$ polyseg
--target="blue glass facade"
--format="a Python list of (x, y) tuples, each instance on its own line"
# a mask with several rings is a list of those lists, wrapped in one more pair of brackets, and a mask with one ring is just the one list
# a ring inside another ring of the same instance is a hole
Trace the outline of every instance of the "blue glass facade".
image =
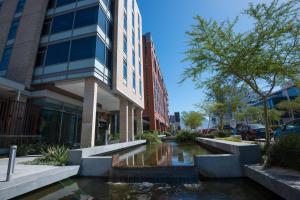
[(112, 56), (113, 20), (112, 15), (109, 11), (112, 1), (108, 0), (103, 2), (108, 6), (106, 10), (102, 4), (88, 3), (91, 1), (79, 0), (84, 3), (87, 2), (87, 5), (77, 7), (76, 9), (72, 8), (56, 13), (53, 8), (65, 6), (69, 5), (78, 1), (74, 0), (53, 0), (49, 2), (48, 14), (44, 22), (40, 47), (37, 55), (35, 73), (33, 83), (42, 83), (72, 78), (81, 78), (95, 76), (107, 84), (111, 86), (112, 76)]

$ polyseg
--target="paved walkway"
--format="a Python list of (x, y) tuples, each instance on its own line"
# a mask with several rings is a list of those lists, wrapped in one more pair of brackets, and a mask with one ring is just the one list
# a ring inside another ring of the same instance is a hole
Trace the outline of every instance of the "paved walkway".
[(266, 187), (270, 190), (286, 199), (291, 200), (299, 200), (300, 196), (300, 172), (292, 170), (280, 168), (278, 167), (272, 167), (267, 169), (263, 169), (263, 167), (259, 165), (253, 165), (249, 166), (245, 166), (246, 174), (247, 176), (257, 182)]
[(79, 166), (66, 166), (62, 167), (42, 165), (25, 165), (21, 162), (29, 161), (34, 159), (37, 157), (22, 157), (16, 159), (15, 173), (14, 173), (10, 182), (5, 182), (6, 178), (8, 159), (0, 159), (0, 199), (9, 199), (46, 186), (65, 179), (73, 176), (77, 175), (79, 170)]

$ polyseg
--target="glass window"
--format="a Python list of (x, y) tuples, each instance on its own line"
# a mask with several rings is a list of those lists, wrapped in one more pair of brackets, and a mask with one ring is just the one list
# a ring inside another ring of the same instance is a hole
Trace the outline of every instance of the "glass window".
[(142, 45), (138, 44), (138, 48), (139, 58), (141, 58), (141, 46)]
[(133, 49), (135, 46), (135, 33), (133, 29), (132, 31), (132, 41)]
[(103, 0), (104, 3), (108, 8), (109, 4), (109, 0)]
[(94, 6), (96, 7), (93, 7), (77, 11), (76, 13), (75, 22), (75, 28), (77, 28), (94, 24), (97, 24), (98, 12), (98, 6)]
[(128, 2), (128, 0), (124, 0), (124, 6), (125, 10), (127, 10)]
[(142, 82), (140, 78), (139, 83), (139, 95), (142, 96)]
[(136, 76), (135, 71), (133, 71), (132, 76), (133, 89), (136, 89)]
[(3, 4), (3, 1), (0, 1), (0, 10), (1, 12), (1, 8)]
[(72, 42), (71, 50), (70, 61), (83, 60), (81, 59), (95, 58), (96, 46), (96, 36), (91, 36), (93, 37), (90, 37), (74, 40)]
[(46, 59), (46, 64), (44, 65), (51, 65), (56, 64), (63, 63), (68, 61), (69, 50), (70, 42), (68, 41), (69, 42), (65, 42), (57, 44), (49, 45), (48, 47)]
[(123, 78), (126, 82), (127, 80), (127, 63), (128, 62), (124, 61), (123, 66)]
[(43, 37), (44, 35), (48, 35), (50, 31), (52, 20), (52, 18), (48, 19), (46, 19), (43, 25), (42, 33)]
[(16, 38), (17, 31), (19, 26), (20, 20), (20, 18), (15, 18), (17, 19), (14, 19), (11, 25), (8, 37), (8, 40), (11, 40)]
[(36, 62), (35, 66), (43, 66), (44, 64), (45, 57), (46, 55), (46, 51), (47, 47), (40, 47), (37, 55)]
[(73, 21), (73, 19), (74, 13), (68, 13), (66, 14), (54, 17), (52, 27), (51, 34), (56, 33), (72, 29)]
[(61, 113), (56, 111), (44, 110), (45, 109), (41, 110), (41, 117), (40, 121), (41, 121), (39, 129), (39, 131), (42, 136), (43, 140), (50, 144), (57, 144), (59, 139), (60, 128), (61, 120)]
[(48, 5), (48, 9), (54, 8), (55, 6), (56, 0), (49, 0)]
[(76, 0), (57, 0), (56, 8), (57, 7), (62, 6), (76, 2)]
[(109, 23), (107, 27), (108, 31), (107, 29), (107, 35), (112, 42), (113, 38), (113, 24)]
[(133, 49), (132, 54), (132, 63), (134, 67), (135, 65), (135, 51)]
[(123, 50), (126, 55), (127, 55), (127, 37), (124, 33), (124, 35), (123, 38), (124, 36), (123, 41)]
[(142, 73), (142, 66), (140, 61), (139, 63), (139, 73), (140, 77)]
[(132, 0), (132, 11), (134, 11), (135, 7), (135, 0)]
[(25, 6), (26, 0), (19, 0), (18, 5), (17, 3), (17, 7), (15, 13), (18, 13), (23, 12)]
[(124, 11), (124, 28), (126, 32), (127, 30), (127, 22), (128, 24), (127, 19), (127, 15)]
[(106, 50), (106, 67), (111, 70), (112, 68), (112, 56), (111, 52), (107, 47)]
[(135, 17), (133, 12), (132, 14), (132, 26), (134, 29), (135, 25)]
[(10, 58), (12, 51), (13, 48), (12, 47), (8, 47), (4, 50), (2, 58), (0, 65), (0, 70), (6, 70), (9, 63)]
[(103, 31), (105, 33), (106, 33), (106, 29), (107, 21), (106, 15), (101, 7), (99, 9), (98, 23), (100, 27)]
[(97, 60), (103, 64), (107, 63), (105, 61), (105, 54), (106, 48), (104, 42), (98, 37), (97, 36), (96, 51), (96, 58), (99, 59)]

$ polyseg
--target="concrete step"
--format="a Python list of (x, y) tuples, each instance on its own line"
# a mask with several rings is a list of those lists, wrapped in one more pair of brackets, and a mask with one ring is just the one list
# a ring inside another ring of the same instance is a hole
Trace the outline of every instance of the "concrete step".
[(110, 172), (110, 174), (109, 178), (114, 181), (125, 181), (129, 182), (134, 181), (143, 181), (166, 182), (170, 181), (175, 182), (196, 182), (200, 179), (198, 179), (198, 174), (196, 168), (193, 166), (170, 166), (168, 167), (114, 167)]
[(21, 195), (52, 184), (68, 178), (77, 175), (79, 170), (79, 166), (65, 166), (63, 167), (57, 167), (51, 168), (48, 170), (23, 176), (17, 177), (13, 179), (9, 182), (1, 182), (0, 185), (0, 199), (2, 200), (13, 198)]

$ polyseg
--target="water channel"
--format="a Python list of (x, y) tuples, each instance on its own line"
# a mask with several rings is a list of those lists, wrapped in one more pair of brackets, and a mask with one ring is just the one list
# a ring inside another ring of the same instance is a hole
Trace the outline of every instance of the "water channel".
[[(282, 199), (273, 193), (267, 190), (263, 187), (248, 179), (228, 179), (206, 180), (198, 180), (192, 183), (186, 183), (181, 181), (161, 182), (148, 182), (142, 180), (137, 182), (131, 181), (120, 182), (109, 179), (84, 177), (77, 177), (68, 179), (36, 191), (17, 198), (21, 200), (114, 200), (194, 200), (198, 199), (203, 200), (271, 200)], [(144, 145), (131, 149), (114, 153), (110, 156), (113, 156), (113, 165), (118, 168), (155, 167), (185, 166), (190, 167), (194, 165), (193, 155), (203, 155), (212, 154), (212, 152), (207, 150), (196, 143), (185, 143), (179, 144), (175, 142), (165, 142), (167, 143), (152, 145)]]

